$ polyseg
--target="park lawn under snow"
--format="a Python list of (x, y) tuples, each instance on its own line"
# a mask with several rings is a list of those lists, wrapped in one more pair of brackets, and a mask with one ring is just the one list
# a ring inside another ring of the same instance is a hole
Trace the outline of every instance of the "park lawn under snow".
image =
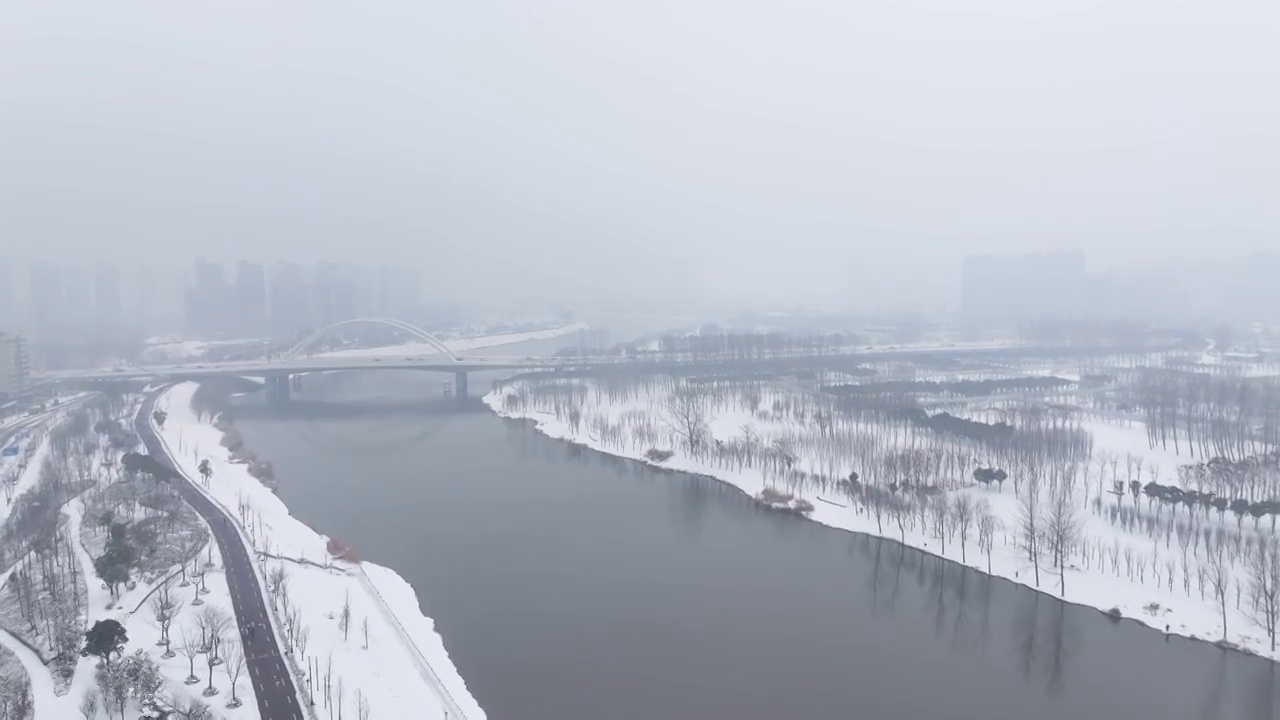
[[(291, 516), (281, 499), (248, 473), (246, 465), (230, 462), (227, 450), (220, 445), (222, 432), (199, 418), (190, 406), (197, 384), (185, 383), (174, 386), (157, 401), (156, 407), (168, 414), (160, 436), (185, 474), (201, 485), (197, 468), (201, 460), (208, 459), (213, 471), (206, 492), (239, 523), (243, 506), (246, 521), (241, 527), (243, 540), (266, 558), (264, 566), (270, 568), (282, 563), (289, 574), (289, 594), (310, 634), (305, 653), (297, 652), (298, 665), (317, 667), (323, 678), (331, 658), (335, 702), (337, 678), (344, 678), (348, 714), (354, 717), (354, 695), (358, 689), (368, 699), (372, 718), (443, 717), (480, 720), (486, 717), (454, 667), (431, 618), (424, 616), (411, 586), (391, 570), (368, 563), (349, 563), (330, 557), (326, 538)], [(350, 598), (351, 626), (345, 636), (338, 623), (345, 599)], [(286, 642), (281, 618), (275, 618), (280, 643)], [(305, 693), (306, 670), (294, 680)], [(324, 708), (324, 699), (317, 693), (314, 700), (318, 711)], [(362, 631), (365, 618), (368, 622), (368, 648)]]
[[(665, 391), (652, 387), (638, 390), (638, 396), (611, 402), (610, 393), (588, 390), (576, 412), (569, 403), (537, 402), (536, 393), (524, 392), (520, 380), (487, 393), (483, 401), (499, 416), (533, 421), (538, 430), (551, 437), (581, 444), (596, 450), (667, 468), (714, 477), (758, 498), (764, 488), (780, 486), (760, 467), (737, 469), (688, 455), (677, 432), (663, 433), (655, 448), (675, 453), (668, 460), (655, 462), (643, 456), (654, 445), (629, 438), (599, 438), (598, 424), (626, 425), (625, 418), (641, 413), (662, 429), (667, 411)], [(1207, 580), (1203, 595), (1193, 578), (1188, 595), (1182, 584), (1181, 553), (1176, 539), (1167, 547), (1163, 538), (1154, 543), (1160, 581), (1157, 585), (1149, 559), (1141, 582), (1111, 569), (1081, 568), (1079, 556), (1071, 557), (1063, 578), (1046, 558), (1041, 558), (1038, 589), (1073, 603), (1119, 612), (1160, 630), (1216, 641), (1223, 637), (1222, 611)], [(806, 494), (814, 506), (808, 517), (831, 527), (904, 541), (908, 545), (962, 563), (959, 536), (947, 542), (944, 554), (937, 537), (907, 527), (904, 534), (888, 512), (882, 518), (882, 530), (871, 513), (835, 490)], [(990, 573), (1036, 589), (1035, 567), (1015, 539), (1019, 506), (1011, 482), (984, 488), (964, 478), (958, 491), (989, 502), (1000, 522), (990, 559)], [(1082, 426), (1094, 435), (1094, 454), (1132, 455), (1144, 458), (1143, 484), (1152, 463), (1160, 465), (1162, 483), (1175, 477), (1176, 467), (1194, 459), (1149, 446), (1141, 423), (1118, 424), (1087, 420)], [(1117, 501), (1112, 494), (1103, 495), (1103, 515), (1092, 510), (1097, 485), (1091, 479), (1086, 507), (1085, 488), (1077, 487), (1082, 535), (1109, 548), (1118, 543), (1122, 561), (1127, 547), (1136, 558), (1151, 556), (1154, 541), (1145, 534), (1130, 533), (1109, 522), (1104, 510)], [(799, 428), (733, 404), (714, 410), (706, 419), (710, 436), (723, 442), (742, 435), (742, 428), (749, 424), (766, 443), (777, 433), (791, 433)], [(1226, 638), (1246, 650), (1278, 660), (1263, 629), (1236, 607), (1233, 584), (1228, 592)], [(965, 564), (986, 573), (989, 559), (979, 548), (976, 528), (965, 546)], [(811, 473), (846, 474), (799, 450), (795, 468)], [(1246, 596), (1240, 607), (1247, 607), (1248, 581), (1243, 568), (1236, 567), (1233, 574)], [(1212, 513), (1204, 519), (1204, 525), (1224, 525), (1234, 531), (1237, 525), (1230, 514), (1223, 523)], [(1165, 561), (1177, 560), (1177, 579), (1169, 589)], [(524, 399), (524, 409), (507, 399), (514, 394)], [(761, 407), (768, 407), (771, 399), (767, 390)], [(1192, 558), (1192, 575), (1199, 560)], [(1129, 506), (1133, 499), (1127, 496), (1122, 501)]]
[[(443, 344), (456, 353), (535, 340), (549, 339), (566, 335), (589, 328), (586, 324), (581, 322), (575, 322), (560, 327), (534, 331), (443, 340)], [(399, 345), (369, 348), (357, 348), (320, 353), (317, 355), (324, 357), (362, 358), (369, 357), (410, 357), (422, 355), (432, 355), (440, 352), (433, 346), (424, 342), (414, 342)]]
[[(168, 577), (162, 577), (151, 583), (139, 582), (131, 589), (121, 585), (119, 598), (113, 601), (107, 587), (96, 575), (91, 554), (81, 538), (91, 534), (83, 525), (83, 506), (78, 496), (62, 508), (62, 532), (71, 538), (75, 562), (85, 589), (85, 626), (109, 618), (119, 621), (127, 631), (126, 655), (141, 649), (157, 661), (166, 683), (160, 694), (166, 701), (203, 699), (220, 717), (227, 712), (243, 718), (258, 718), (255, 696), (246, 672), (239, 675), (235, 695), (245, 706), (234, 710), (223, 707), (231, 697), (231, 685), (223, 664), (213, 668), (213, 685), (220, 693), (212, 698), (200, 698), (201, 691), (207, 686), (209, 675), (204, 654), (195, 659), (195, 672), (203, 681), (192, 685), (184, 684), (189, 672), (189, 660), (179, 653), (172, 658), (163, 658), (164, 649), (159, 644), (161, 629), (148, 605), (149, 597)], [(79, 705), (86, 692), (97, 688), (96, 676), (99, 660), (94, 657), (79, 658), (69, 685), (57, 684), (39, 657), (4, 631), (0, 631), (0, 645), (11, 651), (23, 667), (32, 684), (36, 718), (83, 718)], [(209, 557), (214, 565), (205, 569), (207, 593), (201, 594), (202, 606), (190, 605), (197, 595), (197, 586), (177, 587), (178, 579), (173, 580), (172, 596), (186, 604), (172, 622), (170, 630), (171, 647), (177, 653), (182, 627), (193, 628), (195, 613), (206, 608), (219, 608), (229, 617), (233, 616), (229, 593), (222, 570), (221, 559), (215, 544), (210, 555), (201, 552), (201, 565)], [(111, 469), (97, 465), (95, 479), (99, 484), (112, 482)], [(47, 451), (47, 442), (43, 443), (28, 469), (38, 474), (39, 462)], [(120, 709), (114, 705), (109, 712), (100, 699), (96, 718), (116, 716)], [(126, 706), (135, 718), (140, 710), (131, 700)], [(47, 437), (46, 429), (61, 417), (51, 419), (37, 436)], [(0, 575), (0, 587), (9, 575)]]

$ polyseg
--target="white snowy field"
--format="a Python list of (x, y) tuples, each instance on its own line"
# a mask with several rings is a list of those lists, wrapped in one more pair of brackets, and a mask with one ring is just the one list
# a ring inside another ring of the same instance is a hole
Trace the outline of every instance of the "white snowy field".
[(154, 337), (146, 340), (141, 360), (148, 363), (181, 362), (200, 357), (213, 348), (219, 347), (247, 345), (255, 343), (264, 343), (264, 339), (249, 338), (217, 341), (195, 340), (183, 339), (179, 337)]
[[(1019, 506), (1011, 482), (982, 488), (967, 477), (970, 467), (960, 478), (930, 480), (951, 488), (946, 497), (964, 494), (988, 503), (999, 523), (990, 555), (990, 572), (1074, 603), (1119, 613), (1158, 629), (1213, 641), (1223, 639), (1223, 610), (1207, 576), (1205, 551), (1180, 549), (1178, 541), (1162, 533), (1154, 540), (1135, 524), (1130, 531), (1108, 519), (1117, 497), (1105, 492), (1099, 498), (1097, 477), (1089, 476), (1075, 487), (1080, 532), (1061, 576), (1046, 553), (1034, 565), (1018, 539)], [(499, 416), (532, 421), (542, 433), (608, 453), (667, 468), (714, 477), (758, 498), (766, 488), (795, 492), (813, 502), (808, 518), (832, 527), (889, 538), (986, 572), (989, 556), (979, 547), (978, 532), (971, 529), (967, 544), (949, 536), (944, 549), (931, 518), (925, 533), (913, 520), (902, 527), (886, 512), (878, 522), (870, 508), (830, 484), (828, 490), (808, 490), (760, 464), (754, 468), (705, 451), (700, 457), (687, 451), (665, 391), (657, 385), (619, 393), (619, 386), (580, 381), (575, 396), (539, 391), (539, 381), (516, 381), (486, 394), (484, 401)], [(820, 452), (823, 441), (805, 442), (819, 435), (813, 414), (803, 423), (768, 410), (775, 400), (784, 405), (806, 395), (803, 390), (776, 388), (755, 399), (756, 409), (739, 398), (710, 404), (705, 418), (706, 446), (742, 443), (747, 436), (761, 449), (785, 442), (797, 457), (788, 475), (822, 476), (834, 481), (856, 468), (865, 484), (876, 482), (849, 452), (835, 461)], [(1145, 427), (1086, 420), (1080, 426), (1092, 434), (1094, 456), (1134, 457), (1143, 459), (1142, 482), (1153, 465), (1159, 468), (1161, 483), (1176, 483), (1177, 466), (1193, 460), (1147, 446)], [(1250, 581), (1244, 568), (1234, 566), (1226, 590), (1226, 639), (1244, 649), (1277, 660), (1266, 632), (1248, 613)], [(1240, 530), (1230, 513), (1223, 522), (1210, 512), (1200, 514), (1196, 531), (1221, 528), (1225, 536), (1254, 533), (1249, 519)], [(673, 454), (668, 459), (645, 459), (650, 448)], [(1266, 521), (1256, 533), (1270, 537)], [(1133, 508), (1133, 499), (1126, 495), (1120, 502)]]
[[(368, 701), (372, 718), (448, 717), (466, 720), (481, 720), (486, 717), (451, 661), (432, 620), (423, 613), (411, 586), (389, 569), (368, 563), (351, 563), (332, 557), (329, 551), (328, 539), (291, 516), (281, 499), (249, 474), (245, 465), (230, 462), (227, 450), (220, 445), (222, 431), (199, 419), (190, 404), (197, 385), (188, 382), (174, 386), (157, 401), (156, 407), (169, 414), (163, 428), (156, 430), (183, 471), (237, 522), (244, 542), (256, 550), (262, 561), (257, 569), (261, 581), (279, 566), (287, 572), (290, 599), (300, 615), (300, 626), (308, 629), (304, 648), (294, 641), (295, 665), (304, 669), (295, 680), (300, 689), (308, 687), (306, 667), (332, 678), (332, 699), (336, 702), (337, 677), (343, 679), (347, 712), (354, 718), (357, 690)], [(213, 471), (206, 488), (202, 484), (197, 466), (207, 459)], [(281, 643), (287, 642), (286, 618), (277, 612), (275, 620)], [(349, 620), (346, 631), (340, 626), (344, 607), (349, 602)], [(325, 700), (318, 691), (314, 696), (316, 707), (323, 710)]]
[[(586, 323), (574, 322), (559, 327), (533, 331), (442, 340), (444, 345), (456, 353), (529, 341), (555, 338), (588, 329)], [(319, 357), (363, 358), (370, 357), (415, 357), (421, 355), (432, 355), (439, 352), (434, 346), (425, 342), (412, 342), (399, 345), (369, 348), (357, 348), (317, 353)]]

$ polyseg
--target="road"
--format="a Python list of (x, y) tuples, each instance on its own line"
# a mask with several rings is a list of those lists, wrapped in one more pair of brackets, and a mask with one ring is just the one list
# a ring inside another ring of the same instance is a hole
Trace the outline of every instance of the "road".
[(207, 522), (218, 545), (224, 565), (226, 578), (246, 660), (246, 670), (256, 695), (261, 717), (265, 720), (303, 720), (304, 716), (293, 682), (275, 639), (266, 604), (253, 568), (253, 561), (234, 525), (234, 521), (196, 487), (193, 480), (182, 473), (171, 460), (151, 427), (150, 419), (155, 401), (161, 393), (157, 392), (147, 396), (135, 420), (136, 428), (150, 455), (176, 470), (185, 480), (174, 483), (179, 493)]

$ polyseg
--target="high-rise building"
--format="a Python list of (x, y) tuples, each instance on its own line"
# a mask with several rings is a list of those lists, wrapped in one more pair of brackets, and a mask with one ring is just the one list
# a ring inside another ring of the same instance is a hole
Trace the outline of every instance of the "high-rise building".
[(0, 402), (19, 396), (25, 389), (30, 370), (26, 338), (20, 334), (0, 333)]
[(317, 265), (313, 284), (314, 310), (314, 319), (317, 327), (323, 327), (356, 317), (356, 286), (349, 268), (331, 263), (323, 262)]
[(110, 328), (117, 328), (121, 320), (121, 286), (119, 269), (114, 265), (99, 261), (96, 266), (95, 281), (95, 315), (99, 323)]
[(267, 327), (267, 292), (266, 273), (263, 264), (242, 261), (238, 262), (235, 289), (235, 302), (237, 314), (237, 331), (244, 337), (260, 337), (265, 334)]
[(17, 294), (13, 282), (12, 266), (5, 264), (0, 264), (0, 331), (13, 328), (17, 321)]
[(30, 315), (33, 329), (42, 332), (53, 325), (61, 322), (65, 316), (64, 309), (63, 280), (59, 267), (45, 260), (39, 260), (32, 265), (30, 279)]
[(400, 266), (381, 266), (378, 271), (378, 315), (414, 322), (422, 310), (422, 281), (421, 274), (417, 269)]
[(62, 287), (65, 327), (73, 331), (80, 331), (91, 326), (94, 315), (94, 273), (88, 265), (75, 264), (61, 267)]
[(278, 263), (272, 267), (269, 280), (270, 318), (270, 332), (278, 339), (289, 339), (312, 327), (309, 296), (310, 288), (302, 266), (295, 263)]
[(978, 325), (1003, 324), (1031, 318), (1062, 317), (1080, 313), (1085, 287), (1086, 274), (1084, 253), (1078, 250), (1011, 256), (989, 256), (967, 257), (963, 260), (961, 286), (961, 313), (966, 322)]
[(356, 317), (369, 317), (379, 315), (378, 273), (375, 268), (364, 266), (352, 268), (352, 278), (355, 296), (354, 300), (355, 308)]
[(231, 302), (232, 296), (231, 288), (226, 279), (221, 264), (200, 259), (196, 261), (194, 284), (186, 289), (186, 315), (188, 328), (200, 334), (210, 336), (225, 335), (233, 330), (235, 323), (235, 310)]
[(158, 275), (154, 269), (143, 265), (134, 272), (130, 286), (129, 296), (125, 300), (125, 306), (131, 316), (137, 319), (142, 326), (149, 328), (149, 320), (158, 314), (158, 308), (154, 307), (158, 296), (156, 289)]

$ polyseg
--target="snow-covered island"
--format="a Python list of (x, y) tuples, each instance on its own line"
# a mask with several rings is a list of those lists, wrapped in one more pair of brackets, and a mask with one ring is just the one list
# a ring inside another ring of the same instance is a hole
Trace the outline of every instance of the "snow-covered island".
[(1275, 526), (1280, 509), (1280, 418), (1266, 373), (1186, 374), (1176, 370), (1185, 359), (1170, 353), (1054, 362), (1009, 360), (939, 366), (932, 360), (872, 363), (852, 370), (732, 377), (714, 375), (579, 378), (527, 375), (496, 388), (483, 399), (500, 416), (531, 421), (543, 433), (604, 452), (728, 482), (773, 511), (796, 513), (832, 527), (888, 538), (1119, 617), (1133, 618), (1159, 630), (1219, 642), (1274, 659), (1280, 603), (1280, 563)]

